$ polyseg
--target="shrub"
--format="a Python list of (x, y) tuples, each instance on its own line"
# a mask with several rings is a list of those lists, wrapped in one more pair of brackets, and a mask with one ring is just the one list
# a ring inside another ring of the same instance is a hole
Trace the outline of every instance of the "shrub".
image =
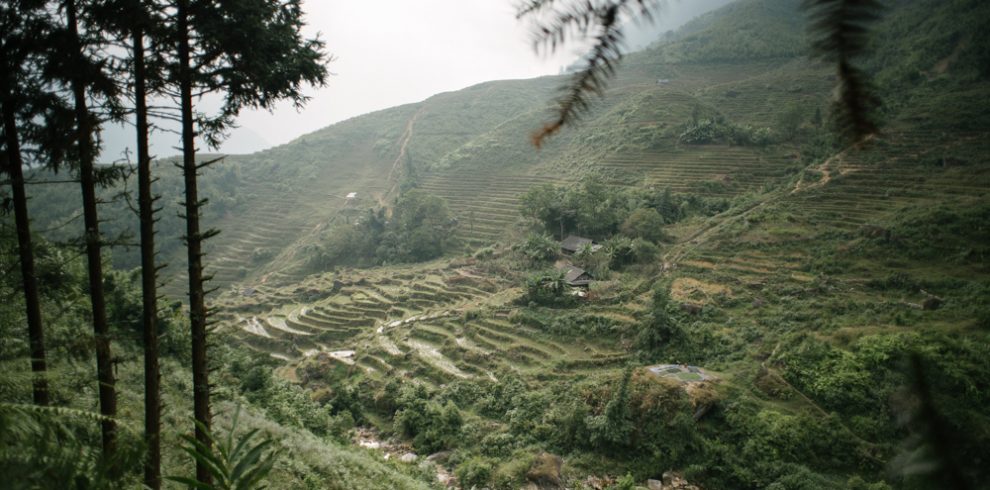
[(606, 490), (633, 490), (636, 486), (636, 481), (632, 474), (628, 473), (626, 475), (621, 477), (613, 484), (608, 486)]
[(424, 388), (420, 386), (403, 389), (399, 397), (398, 404), (401, 408), (395, 413), (395, 424), (405, 436), (412, 438), (414, 447), (421, 452), (435, 452), (455, 445), (459, 436), (463, 422), (460, 412), (453, 403), (448, 402), (444, 405), (429, 399)]
[(526, 479), (539, 485), (545, 487), (558, 487), (561, 483), (560, 478), (562, 459), (558, 456), (544, 452), (539, 454), (534, 458), (530, 467), (526, 474)]
[(649, 360), (656, 359), (672, 345), (677, 345), (683, 343), (685, 335), (675, 318), (668, 312), (669, 298), (669, 292), (664, 288), (656, 288), (653, 294), (653, 302), (650, 314), (641, 327), (637, 340), (637, 347), (642, 357)]
[(575, 297), (569, 294), (569, 288), (563, 278), (564, 275), (562, 271), (548, 271), (532, 275), (527, 279), (526, 286), (526, 293), (522, 299), (523, 303), (534, 303), (539, 305), (552, 306), (566, 306), (574, 304), (576, 300)]
[(636, 263), (649, 263), (654, 261), (660, 253), (660, 249), (654, 244), (643, 239), (637, 239), (632, 241), (632, 247), (633, 261)]
[(631, 212), (620, 227), (620, 231), (629, 238), (641, 238), (655, 243), (664, 239), (663, 227), (664, 225), (664, 219), (656, 209), (650, 208), (639, 208)]
[(484, 487), (492, 476), (493, 468), (492, 464), (485, 459), (478, 457), (474, 457), (460, 464), (457, 468), (455, 472), (460, 484), (463, 488)]
[(484, 436), (480, 443), (481, 452), (490, 457), (504, 457), (509, 455), (513, 448), (516, 438), (511, 434), (503, 432), (496, 432)]
[(519, 249), (522, 254), (532, 263), (541, 263), (553, 260), (556, 257), (559, 246), (549, 235), (545, 234), (530, 233)]
[(503, 460), (495, 470), (491, 479), (493, 487), (497, 489), (514, 490), (520, 488), (528, 469), (532, 463), (533, 457), (528, 454), (524, 454), (517, 456), (515, 455), (507, 460)]
[(589, 416), (585, 422), (589, 430), (591, 444), (605, 449), (610, 448), (616, 448), (629, 443), (631, 435), (635, 429), (632, 423), (629, 399), (629, 381), (631, 377), (631, 371), (626, 371), (618, 388), (612, 395), (601, 414)]
[(487, 246), (477, 250), (472, 256), (473, 258), (481, 260), (493, 258), (495, 255), (495, 248), (491, 246)]

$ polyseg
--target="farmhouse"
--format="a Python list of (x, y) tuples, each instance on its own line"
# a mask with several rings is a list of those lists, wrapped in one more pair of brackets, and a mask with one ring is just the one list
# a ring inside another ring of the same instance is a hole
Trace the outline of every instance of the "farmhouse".
[(601, 248), (601, 245), (594, 244), (593, 240), (575, 235), (570, 235), (561, 242), (560, 249), (567, 254), (572, 254), (581, 250), (586, 246), (591, 246), (592, 251), (595, 251)]
[(564, 280), (567, 285), (574, 287), (587, 287), (592, 282), (593, 278), (588, 272), (578, 267), (571, 265), (564, 267)]

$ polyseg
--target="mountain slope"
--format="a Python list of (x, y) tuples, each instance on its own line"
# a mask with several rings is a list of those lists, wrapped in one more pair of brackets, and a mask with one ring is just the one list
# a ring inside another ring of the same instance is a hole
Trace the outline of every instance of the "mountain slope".
[[(773, 183), (804, 166), (793, 158), (799, 140), (746, 148), (680, 145), (678, 136), (694, 118), (720, 117), (737, 126), (774, 131), (795, 122), (808, 128), (816, 111), (824, 114), (834, 78), (829, 67), (805, 60), (800, 2), (793, 0), (739, 1), (694, 20), (669, 40), (627, 57), (606, 95), (581, 124), (563, 133), (538, 152), (528, 146), (528, 135), (543, 122), (561, 77), (489, 82), (408, 105), (353, 118), (260, 153), (230, 157), (205, 173), (204, 182), (213, 204), (206, 211), (207, 222), (223, 232), (207, 246), (217, 286), (224, 287), (243, 280), (296, 278), (310, 270), (306, 259), (337, 223), (358, 217), (364, 209), (390, 203), (400, 189), (418, 184), (448, 200), (460, 225), (457, 233), (470, 247), (489, 244), (511, 233), (518, 198), (531, 184), (574, 181), (589, 172), (605, 169), (625, 183), (695, 189), (721, 187), (734, 178), (732, 195)], [(887, 117), (913, 126), (975, 130), (985, 127), (986, 116), (980, 105), (969, 103), (982, 95), (986, 73), (979, 68), (987, 41), (976, 20), (987, 17), (986, 3), (970, 0), (947, 2), (914, 0), (889, 2), (887, 17), (876, 25), (876, 45), (866, 63), (878, 74), (878, 81), (896, 90), (885, 91)], [(61, 240), (78, 235), (78, 226), (72, 221), (73, 195), (37, 185), (35, 218)], [(164, 203), (162, 257), (171, 264), (167, 292), (181, 297), (183, 256), (176, 238), (182, 229), (170, 197)], [(158, 190), (166, 196), (180, 195), (180, 178), (168, 162), (162, 162)], [(720, 169), (694, 165), (700, 157), (712, 162), (748, 159), (761, 163)], [(112, 210), (108, 231), (133, 230), (132, 218)], [(115, 251), (115, 264), (135, 267), (134, 251)], [(914, 39), (910, 48), (885, 40)], [(358, 199), (344, 199), (353, 191)]]
[[(445, 197), (461, 219), (459, 233), (477, 243), (516, 244), (529, 228), (517, 215), (519, 197), (527, 186), (544, 183), (568, 184), (590, 176), (631, 190), (670, 190), (693, 199), (721, 200), (723, 211), (665, 227), (672, 239), (656, 263), (614, 271), (594, 286), (589, 300), (569, 309), (525, 303), (526, 274), (538, 272), (506, 246), (477, 252), (473, 257), (312, 275), (285, 283), (259, 284), (221, 296), (224, 331), (252, 349), (279, 359), (313, 392), (348, 382), (384, 391), (396, 380), (421, 387), (430, 402), (456, 404), (468, 421), (464, 433), (483, 427), (484, 439), (448, 443), (462, 456), (450, 469), (486, 463), (494, 474), (506, 474), (540, 450), (564, 455), (571, 483), (602, 472), (656, 478), (658, 469), (681, 468), (708, 488), (929, 488), (938, 481), (911, 474), (907, 457), (925, 453), (911, 391), (915, 379), (904, 363), (919, 357), (956, 441), (953, 451), (969, 478), (980, 482), (979, 454), (986, 440), (986, 359), (987, 217), (990, 201), (990, 123), (985, 116), (990, 85), (969, 63), (949, 63), (940, 75), (885, 86), (885, 131), (862, 146), (842, 147), (831, 139), (825, 114), (834, 78), (832, 69), (781, 50), (730, 61), (704, 43), (676, 41), (630, 57), (606, 96), (582, 121), (538, 152), (521, 143), (546, 113), (530, 106), (447, 147), (423, 141), (432, 125), (417, 120), (407, 144), (415, 175), (407, 183)], [(687, 388), (645, 401), (637, 397), (628, 410), (657, 410), (635, 423), (636, 449), (583, 439), (578, 434), (597, 434), (627, 371), (634, 385), (649, 362), (696, 364), (723, 380), (712, 392)], [(800, 33), (769, 9), (767, 18), (754, 14), (769, 6), (796, 7), (797, 2), (742, 2), (693, 26), (679, 37), (735, 43), (738, 25), (785, 30), (780, 42), (791, 45)], [(942, 32), (937, 26), (967, 10), (926, 1), (903, 2), (875, 29), (883, 40), (910, 18), (916, 31)], [(646, 356), (636, 346), (657, 315), (650, 290), (669, 290), (671, 322), (679, 331), (655, 358)], [(703, 141), (689, 141), (692, 129), (707, 120), (724, 133)], [(901, 54), (887, 67), (903, 74), (915, 62)], [(679, 396), (688, 396), (684, 413), (659, 409)], [(764, 131), (774, 136), (768, 141), (738, 140)], [(446, 114), (427, 100), (418, 111)], [(962, 47), (956, 61), (975, 56), (964, 43)], [(382, 416), (405, 424), (399, 410)], [(663, 428), (660, 435), (648, 432), (652, 419)], [(929, 7), (935, 14), (925, 22), (918, 14)], [(510, 88), (521, 90), (538, 81), (522, 81)], [(461, 94), (444, 99), (455, 108)], [(415, 434), (392, 428), (416, 442)]]
[[(214, 298), (219, 334), (246, 363), (277, 364), (275, 373), (335, 418), (349, 415), (434, 457), (469, 485), (515, 488), (541, 478), (539, 461), (564, 461), (551, 480), (571, 486), (626, 474), (640, 482), (676, 468), (706, 488), (932, 488), (945, 484), (944, 474), (917, 472), (950, 460), (973, 482), (988, 481), (982, 455), (990, 442), (988, 337), (990, 180), (990, 82), (984, 69), (986, 2), (910, 0), (888, 2), (888, 15), (875, 26), (876, 44), (862, 63), (875, 74), (884, 103), (884, 132), (859, 146), (842, 146), (829, 132), (828, 109), (835, 70), (805, 58), (798, 0), (744, 0), (698, 20), (664, 43), (629, 56), (607, 94), (581, 122), (536, 151), (527, 137), (541, 123), (561, 78), (490, 82), (345, 121), (265, 152), (229, 158), (204, 177), (215, 191), (208, 222), (224, 231), (211, 245), (208, 261), (222, 290)], [(703, 202), (707, 209), (663, 228), (668, 237), (653, 261), (605, 270), (582, 299), (543, 306), (528, 294), (553, 262), (535, 264), (518, 250), (528, 231), (541, 230), (519, 214), (520, 196), (534, 184), (570, 185), (591, 178), (637, 198), (671, 191), (682, 203)], [(414, 186), (447, 199), (466, 251), (424, 263), (316, 270), (308, 259), (324, 240)], [(720, 381), (709, 385), (656, 380), (645, 368), (654, 364), (694, 365)], [(930, 451), (933, 419), (952, 442), (947, 451)], [(272, 402), (272, 413), (291, 405), (261, 389), (253, 395)], [(173, 298), (183, 291), (180, 271), (170, 282)], [(161, 186), (174, 196), (173, 177), (166, 173)], [(182, 250), (167, 251), (179, 272)], [(358, 467), (368, 454), (346, 452)]]

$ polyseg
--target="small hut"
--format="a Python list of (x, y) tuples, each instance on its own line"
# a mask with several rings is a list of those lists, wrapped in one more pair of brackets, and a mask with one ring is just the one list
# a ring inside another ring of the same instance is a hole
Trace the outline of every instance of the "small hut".
[(593, 279), (590, 273), (576, 266), (567, 266), (564, 270), (564, 280), (567, 285), (574, 287), (585, 287), (589, 286)]
[(561, 242), (560, 248), (564, 254), (574, 254), (581, 250), (585, 247), (590, 245), (593, 251), (597, 250), (602, 247), (600, 245), (594, 244), (593, 240), (575, 235), (570, 235)]

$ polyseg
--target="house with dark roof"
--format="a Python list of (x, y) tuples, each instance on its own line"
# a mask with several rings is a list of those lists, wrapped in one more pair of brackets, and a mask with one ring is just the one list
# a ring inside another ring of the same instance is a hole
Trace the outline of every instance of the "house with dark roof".
[(594, 244), (593, 240), (575, 235), (570, 235), (561, 242), (560, 248), (564, 253), (571, 254), (578, 252), (587, 246), (591, 246), (592, 251), (595, 251), (601, 248), (602, 245)]
[(590, 273), (578, 267), (570, 265), (563, 268), (564, 272), (564, 280), (567, 285), (574, 287), (585, 287), (589, 286), (593, 279)]

